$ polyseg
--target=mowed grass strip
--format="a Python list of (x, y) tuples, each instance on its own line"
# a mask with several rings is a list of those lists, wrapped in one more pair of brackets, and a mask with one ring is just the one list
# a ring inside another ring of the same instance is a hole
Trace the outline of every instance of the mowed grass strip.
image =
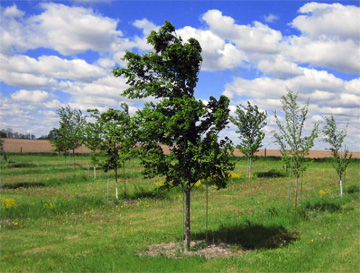
[[(197, 256), (188, 256), (178, 253), (176, 259), (164, 256), (150, 257), (139, 255), (147, 250), (149, 245), (181, 241), (182, 227), (182, 191), (178, 188), (162, 194), (157, 194), (157, 187), (164, 179), (160, 177), (149, 180), (141, 178), (141, 167), (138, 159), (134, 159), (126, 166), (125, 177), (119, 176), (120, 201), (115, 200), (114, 175), (110, 173), (109, 192), (107, 186), (107, 174), (98, 169), (98, 179), (94, 180), (87, 156), (76, 157), (77, 168), (65, 167), (63, 156), (12, 155), (11, 160), (20, 167), (2, 168), (2, 185), (17, 183), (20, 176), (30, 183), (45, 183), (44, 187), (1, 188), (1, 272), (50, 272), (105, 272), (109, 271), (132, 272), (230, 272), (302, 272), (307, 271), (338, 272), (359, 272), (359, 266), (359, 189), (359, 162), (350, 165), (344, 181), (348, 193), (342, 198), (338, 196), (338, 184), (336, 174), (329, 162), (314, 162), (303, 176), (302, 201), (298, 210), (293, 210), (293, 191), (289, 211), (287, 211), (288, 177), (260, 177), (246, 178), (247, 160), (237, 159), (234, 173), (241, 174), (241, 178), (230, 180), (228, 188), (220, 190), (209, 187), (209, 226), (208, 239), (213, 243), (220, 241), (229, 243), (237, 255), (207, 259)], [(192, 237), (197, 240), (205, 240), (205, 182), (192, 191)], [(263, 173), (282, 169), (282, 162), (272, 159), (259, 159), (254, 164), (254, 171)], [(48, 183), (48, 179), (58, 179), (59, 183)], [(46, 173), (48, 167), (52, 172)]]

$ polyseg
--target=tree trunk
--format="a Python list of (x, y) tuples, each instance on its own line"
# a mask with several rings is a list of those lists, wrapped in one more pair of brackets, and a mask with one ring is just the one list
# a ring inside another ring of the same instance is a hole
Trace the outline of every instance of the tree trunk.
[(186, 231), (185, 236), (186, 246), (187, 250), (190, 250), (190, 244), (191, 240), (190, 233), (190, 184), (188, 184), (187, 183), (185, 192), (186, 196)]
[(118, 200), (118, 183), (117, 172), (117, 168), (115, 168), (115, 192), (116, 200)]
[(294, 207), (295, 211), (297, 207), (297, 202), (298, 188), (298, 180), (299, 176), (297, 174), (296, 176), (296, 183), (295, 192)]
[(124, 191), (126, 197), (127, 194), (126, 182), (125, 169), (125, 162), (124, 160), (123, 167), (123, 171), (124, 185)]
[(341, 172), (339, 172), (339, 176), (340, 188), (340, 196), (343, 196), (343, 186)]
[(73, 149), (73, 170), (75, 167), (75, 149)]
[(251, 178), (252, 172), (252, 158), (250, 155), (249, 160), (249, 178)]

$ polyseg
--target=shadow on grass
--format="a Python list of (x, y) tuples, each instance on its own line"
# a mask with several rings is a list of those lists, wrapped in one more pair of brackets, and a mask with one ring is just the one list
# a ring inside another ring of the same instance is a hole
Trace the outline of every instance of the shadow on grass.
[(155, 188), (156, 189), (146, 189), (142, 187), (135, 186), (135, 191), (131, 193), (124, 193), (120, 194), (120, 198), (122, 199), (129, 200), (135, 200), (143, 198), (163, 199), (167, 197), (167, 192), (168, 191)]
[(9, 189), (27, 188), (36, 187), (44, 187), (48, 186), (44, 183), (38, 182), (19, 182), (15, 183), (11, 183), (2, 185), (1, 186), (0, 188)]
[(348, 187), (345, 191), (347, 194), (351, 194), (360, 192), (359, 186), (355, 185), (352, 185)]
[(31, 168), (38, 167), (38, 165), (30, 162), (24, 162), (22, 163), (13, 163), (9, 166), (11, 167), (16, 168)]
[(265, 178), (269, 178), (286, 177), (287, 175), (287, 174), (281, 171), (275, 169), (271, 169), (271, 170), (264, 172), (256, 172), (255, 175), (260, 178), (265, 177)]
[[(218, 230), (209, 231), (208, 236), (209, 243), (214, 242), (220, 242), (233, 245), (238, 246), (245, 250), (264, 249), (272, 249), (284, 246), (298, 239), (298, 234), (287, 230), (282, 226), (266, 226), (259, 224), (253, 224), (248, 221), (246, 223), (229, 226), (220, 226)], [(205, 240), (207, 235), (203, 232), (192, 235), (195, 240)]]
[(328, 200), (324, 199), (326, 200), (318, 200), (318, 201), (305, 204), (304, 208), (305, 210), (320, 211), (324, 211), (333, 212), (337, 211), (342, 210), (342, 209), (341, 205), (334, 203), (336, 202), (332, 200)]
[(61, 185), (66, 184), (72, 184), (85, 182), (89, 181), (88, 177), (86, 175), (83, 175), (79, 176), (73, 176), (58, 178), (53, 178), (46, 181), (46, 183), (42, 182), (22, 182), (6, 183), (0, 186), (0, 189), (12, 189), (27, 188), (44, 187), (48, 187)]

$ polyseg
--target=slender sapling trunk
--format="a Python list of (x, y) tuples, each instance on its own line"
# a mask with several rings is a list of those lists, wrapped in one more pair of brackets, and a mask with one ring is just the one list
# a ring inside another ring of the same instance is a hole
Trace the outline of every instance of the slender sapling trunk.
[(73, 149), (73, 170), (75, 167), (75, 149)]
[(340, 196), (343, 196), (343, 185), (342, 180), (341, 171), (339, 172), (339, 176), (340, 190)]
[(250, 155), (249, 160), (249, 178), (251, 178), (252, 172), (252, 158)]
[(185, 194), (186, 196), (186, 232), (185, 236), (186, 246), (187, 250), (190, 250), (190, 245), (191, 241), (190, 232), (191, 228), (190, 227), (190, 189), (191, 191), (189, 182), (186, 186)]
[(114, 171), (115, 169), (115, 192), (116, 200), (118, 200), (118, 184), (117, 171), (117, 167), (115, 167)]
[(300, 176), (296, 175), (296, 183), (295, 192), (294, 207), (295, 211), (297, 207), (297, 203), (298, 189), (298, 183), (299, 177)]

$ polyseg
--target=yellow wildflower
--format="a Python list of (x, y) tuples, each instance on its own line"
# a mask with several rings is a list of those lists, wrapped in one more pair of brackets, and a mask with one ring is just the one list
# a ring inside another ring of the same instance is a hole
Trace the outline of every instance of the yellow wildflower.
[(243, 175), (239, 173), (231, 173), (230, 176), (231, 179), (242, 179), (243, 177)]
[(1, 200), (1, 207), (6, 208), (10, 208), (15, 207), (16, 204), (15, 199), (11, 198), (5, 198)]

